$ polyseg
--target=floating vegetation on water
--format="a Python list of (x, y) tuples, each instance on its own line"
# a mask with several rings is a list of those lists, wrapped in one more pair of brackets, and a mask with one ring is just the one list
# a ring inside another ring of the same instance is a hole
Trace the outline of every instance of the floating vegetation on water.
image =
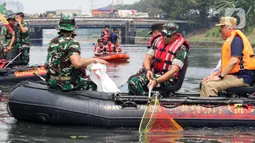
[(75, 139), (85, 139), (89, 137), (90, 136), (70, 136), (70, 138)]

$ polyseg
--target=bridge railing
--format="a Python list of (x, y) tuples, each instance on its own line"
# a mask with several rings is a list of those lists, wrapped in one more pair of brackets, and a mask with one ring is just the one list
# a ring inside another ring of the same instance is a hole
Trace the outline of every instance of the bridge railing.
[[(88, 17), (84, 18), (76, 18), (76, 21), (112, 21), (121, 22), (125, 21), (142, 22), (165, 22), (170, 21), (178, 23), (188, 23), (188, 21), (180, 20), (167, 20), (163, 19), (147, 18), (103, 18), (91, 17)], [(26, 19), (27, 21), (32, 22), (44, 22), (55, 21), (59, 21), (59, 18), (30, 18)]]

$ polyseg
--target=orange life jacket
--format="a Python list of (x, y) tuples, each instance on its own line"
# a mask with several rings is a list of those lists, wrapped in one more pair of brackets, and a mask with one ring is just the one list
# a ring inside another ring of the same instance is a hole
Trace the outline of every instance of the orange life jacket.
[(101, 53), (104, 51), (104, 47), (102, 47), (98, 46), (97, 48), (96, 46), (96, 51), (94, 52)]
[(180, 48), (180, 47), (185, 44), (189, 49), (189, 46), (186, 40), (179, 34), (178, 33), (178, 38), (174, 41), (171, 43), (165, 46), (165, 44), (163, 41), (163, 37), (159, 37), (161, 38), (155, 43), (155, 47), (154, 52), (155, 50), (154, 61), (154, 67), (153, 69), (154, 73), (164, 73), (168, 71), (172, 64), (172, 60), (174, 59), (176, 53)]
[(116, 52), (121, 52), (122, 51), (120, 47), (121, 46), (117, 46), (116, 48)]
[(111, 44), (109, 47), (108, 43), (106, 46), (107, 52), (114, 52), (114, 44)]
[(99, 46), (98, 43), (94, 46), (94, 51), (95, 53), (98, 46)]
[(221, 61), (222, 63), (222, 70), (223, 72), (226, 68), (228, 64), (231, 57), (231, 44), (236, 35), (240, 36), (243, 41), (243, 49), (242, 53), (243, 55), (241, 59), (235, 66), (231, 71), (230, 73), (236, 73), (240, 71), (241, 70), (245, 70), (243, 69), (250, 70), (255, 70), (255, 62), (254, 53), (251, 45), (249, 41), (245, 35), (239, 30), (235, 30), (231, 32), (231, 36), (224, 42), (222, 49)]
[(104, 35), (101, 39), (105, 44), (109, 39), (109, 31), (104, 30), (103, 33), (104, 31)]

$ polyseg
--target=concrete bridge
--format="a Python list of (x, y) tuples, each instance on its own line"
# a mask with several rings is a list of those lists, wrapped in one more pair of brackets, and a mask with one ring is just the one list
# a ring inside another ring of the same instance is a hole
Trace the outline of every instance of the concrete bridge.
[[(87, 18), (76, 18), (76, 23), (79, 29), (80, 28), (95, 28), (99, 29), (100, 28), (104, 28), (105, 25), (110, 25), (110, 28), (117, 28), (121, 30), (121, 38), (122, 44), (135, 44), (135, 37), (136, 29), (143, 28), (149, 29), (152, 24), (157, 23), (163, 23), (168, 21), (166, 20), (159, 19), (143, 18), (99, 18), (89, 17)], [(59, 18), (46, 18), (42, 19), (26, 19), (29, 23), (32, 29), (30, 35), (31, 39), (35, 39), (30, 41), (33, 43), (31, 44), (36, 45), (42, 45), (43, 39), (43, 29), (55, 29), (58, 24), (59, 20)], [(186, 21), (174, 20), (171, 21), (174, 22), (181, 26), (182, 25), (188, 24), (188, 22)]]

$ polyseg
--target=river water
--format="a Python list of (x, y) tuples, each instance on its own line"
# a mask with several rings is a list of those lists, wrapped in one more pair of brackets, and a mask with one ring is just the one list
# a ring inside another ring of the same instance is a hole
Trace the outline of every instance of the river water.
[[(0, 104), (0, 142), (19, 143), (35, 142), (42, 143), (70, 143), (103, 142), (107, 142), (111, 143), (120, 142), (172, 142), (202, 143), (211, 142), (216, 143), (220, 142), (239, 143), (255, 143), (255, 132), (254, 128), (244, 128), (240, 127), (232, 128), (219, 128), (215, 129), (211, 128), (204, 128), (198, 129), (188, 128), (183, 132), (175, 134), (171, 134), (167, 133), (158, 135), (142, 136), (138, 133), (138, 129), (132, 128), (118, 128), (116, 129), (100, 128), (81, 126), (57, 126), (43, 125), (24, 122), (19, 122), (9, 116), (6, 110), (6, 101), (3, 100)], [(185, 80), (181, 92), (199, 92), (199, 89), (198, 85), (202, 78), (209, 74), (216, 65), (220, 56), (220, 48), (201, 48), (191, 47), (190, 52), (190, 59), (189, 66)], [(145, 46), (133, 45), (123, 45), (123, 50), (129, 54), (131, 58), (130, 58), (129, 63), (115, 64), (108, 64), (108, 74), (118, 86), (124, 85), (129, 76), (137, 72), (138, 69), (141, 68), (144, 56), (147, 50)], [(47, 52), (47, 43), (49, 39), (46, 39), (44, 43), (45, 45), (41, 47), (31, 47), (31, 65), (38, 64), (43, 64), (45, 60)], [(90, 42), (81, 42), (82, 52), (82, 57), (93, 57), (93, 44)], [(1, 90), (6, 90), (6, 88), (10, 91), (12, 87), (5, 87), (1, 87)]]

